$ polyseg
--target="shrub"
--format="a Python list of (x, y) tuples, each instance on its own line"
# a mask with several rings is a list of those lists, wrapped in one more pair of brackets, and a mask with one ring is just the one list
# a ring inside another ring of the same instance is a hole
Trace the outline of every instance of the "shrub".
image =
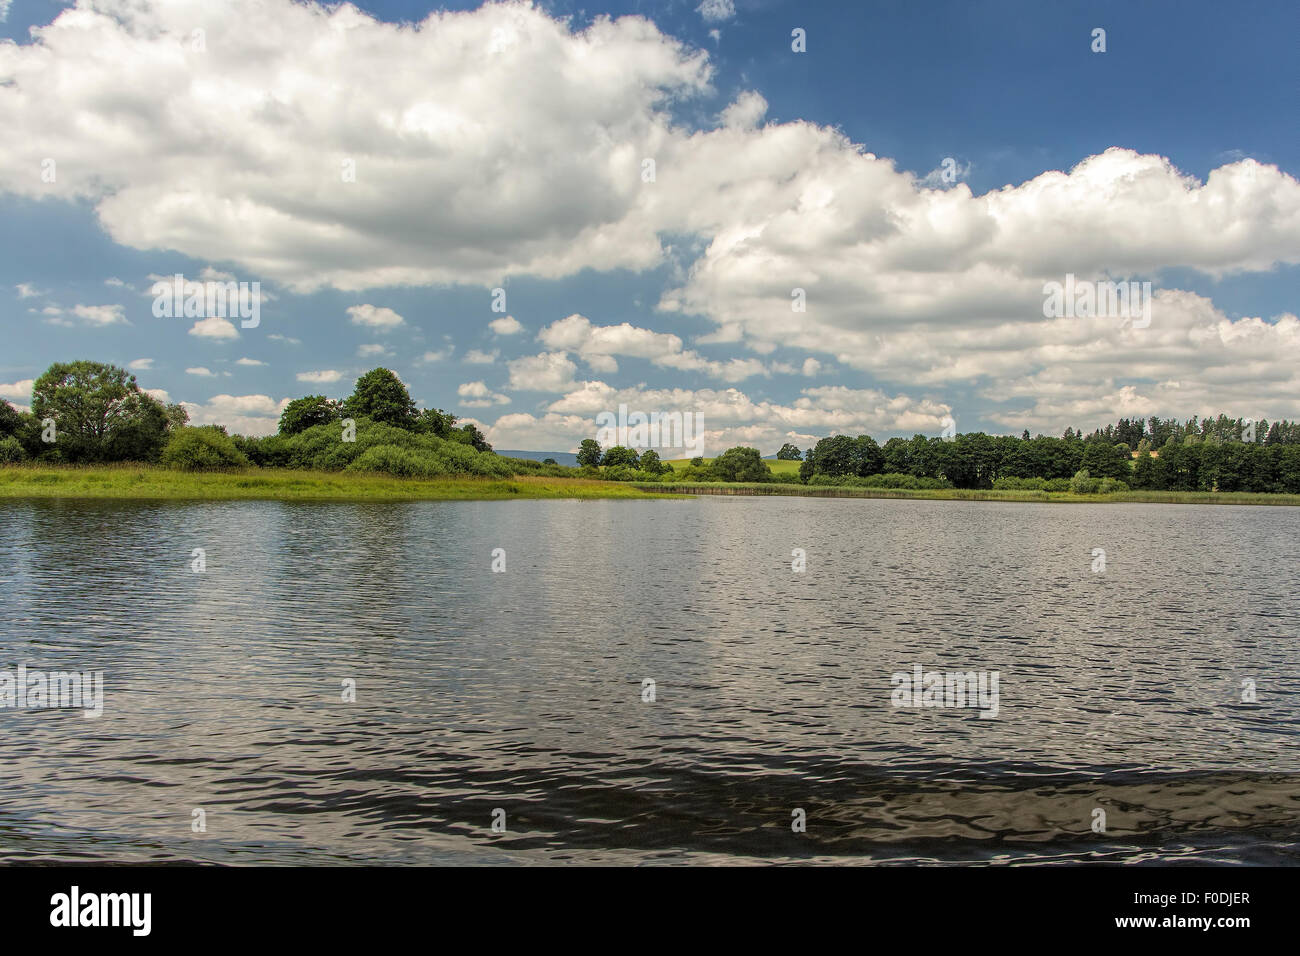
[(190, 471), (248, 467), (250, 463), (231, 438), (216, 426), (182, 427), (172, 432), (162, 450), (160, 461), (163, 466)]
[(449, 474), (448, 468), (432, 454), (392, 445), (377, 445), (369, 448), (359, 455), (347, 466), (346, 470), (356, 472), (379, 472), (406, 478), (428, 478)]
[(1070, 490), (1070, 480), (1063, 478), (1055, 478), (1044, 481), (1043, 490), (1049, 492), (1065, 492)]
[(28, 457), (17, 437), (10, 436), (0, 439), (0, 464), (9, 464), (23, 461)]
[(1099, 489), (1102, 480), (1090, 477), (1088, 469), (1080, 469), (1069, 482), (1069, 490), (1075, 494), (1095, 494)]

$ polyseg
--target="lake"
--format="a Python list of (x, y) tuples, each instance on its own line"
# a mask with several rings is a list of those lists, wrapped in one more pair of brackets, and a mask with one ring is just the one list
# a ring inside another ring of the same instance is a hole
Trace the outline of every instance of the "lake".
[[(0, 501), (0, 669), (103, 671), (103, 716), (71, 708), (1, 708), (0, 861), (17, 862), (186, 861), (230, 864), (655, 863), (686, 862), (1300, 862), (1300, 591), (1300, 508), (715, 497), (688, 500), (399, 503)], [(973, 675), (998, 696), (982, 703), (906, 691), (919, 666), (923, 673)], [(807, 570), (791, 571), (802, 548)]]

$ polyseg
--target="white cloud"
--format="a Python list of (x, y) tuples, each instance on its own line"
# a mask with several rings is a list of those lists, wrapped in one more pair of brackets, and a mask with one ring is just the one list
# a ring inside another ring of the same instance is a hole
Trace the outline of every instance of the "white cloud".
[(515, 390), (532, 391), (563, 392), (573, 387), (576, 365), (561, 352), (552, 352), (511, 360), (508, 364), (510, 375), (508, 387)]
[(190, 330), (188, 334), (199, 337), (220, 340), (238, 338), (238, 332), (233, 324), (229, 320), (215, 316), (202, 319), (196, 322)]
[(422, 356), (420, 361), (423, 363), (432, 363), (444, 361), (450, 358), (455, 349), (449, 346), (443, 349), (426, 351)]
[(509, 404), (510, 398), (506, 395), (492, 392), (481, 380), (463, 384), (458, 387), (458, 395), (461, 399), (460, 404), (465, 407), (489, 407), (493, 405)]
[(153, 365), (154, 359), (150, 358), (141, 358), (131, 361), (127, 366), (128, 369), (134, 371), (144, 371), (152, 369)]
[(706, 22), (720, 22), (728, 20), (734, 17), (736, 13), (734, 0), (702, 0), (701, 4), (696, 8)]
[(234, 363), (241, 366), (248, 366), (252, 367), (257, 366), (265, 366), (267, 363), (263, 361), (246, 357), (242, 357)]
[(212, 397), (207, 403), (200, 404), (188, 402), (179, 403), (188, 411), (191, 425), (223, 424), (232, 433), (259, 436), (274, 434), (277, 430), (279, 415), (290, 400), (286, 398), (276, 401), (265, 395), (234, 396), (221, 394)]
[(383, 330), (391, 329), (404, 324), (404, 318), (391, 309), (366, 304), (349, 307), (346, 311), (353, 324)]
[(390, 356), (394, 354), (391, 349), (381, 344), (363, 344), (357, 348), (357, 355), (362, 358), (383, 357)]
[(105, 284), (111, 287), (130, 288), (125, 281), (115, 277), (111, 277), (105, 280)]
[(302, 382), (319, 383), (331, 383), (339, 381), (342, 377), (341, 371), (332, 370), (325, 370), (302, 372), (296, 375), (297, 380)]
[(516, 334), (523, 331), (523, 326), (512, 316), (507, 315), (489, 322), (489, 328), (498, 335), (506, 336)]
[(6, 384), (0, 382), (0, 398), (17, 401), (30, 398), (35, 379), (28, 379)]
[(190, 367), (185, 370), (187, 374), (188, 374), (200, 377), (214, 377), (215, 373), (205, 367)]
[(271, 340), (280, 341), (290, 345), (301, 345), (301, 340), (294, 338), (285, 336), (274, 332), (267, 337)]
[(737, 382), (756, 375), (767, 375), (768, 371), (761, 361), (752, 359), (710, 360), (691, 350), (684, 349), (682, 341), (678, 336), (633, 326), (626, 322), (616, 326), (596, 326), (584, 316), (575, 314), (553, 323), (539, 332), (538, 339), (551, 350), (575, 352), (593, 371), (610, 375), (619, 369), (614, 356), (641, 357), (658, 366), (688, 371), (697, 371), (728, 382)]
[(151, 388), (149, 389), (142, 389), (143, 392), (158, 401), (165, 404), (170, 403), (170, 396), (167, 390), (158, 388)]
[(479, 350), (471, 350), (464, 356), (463, 361), (467, 364), (490, 364), (494, 363), (499, 355), (499, 351), (494, 349), (490, 352)]
[(14, 287), (18, 294), (18, 299), (23, 299), (36, 297), (47, 294), (47, 293), (27, 283), (18, 283)]
[(124, 307), (117, 304), (90, 306), (78, 304), (72, 310), (75, 316), (94, 326), (104, 326), (116, 324), (127, 324), (124, 313)]

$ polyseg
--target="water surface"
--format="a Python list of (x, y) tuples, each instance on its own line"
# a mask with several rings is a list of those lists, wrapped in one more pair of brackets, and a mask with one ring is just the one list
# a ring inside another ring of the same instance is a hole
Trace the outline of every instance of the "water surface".
[[(1300, 669), (1297, 647), (1300, 508), (710, 497), (684, 501), (556, 501), (395, 503), (0, 501), (0, 666), (104, 671), (105, 715), (94, 721), (73, 710), (0, 710), (0, 860), (7, 862), (180, 861), (226, 863), (882, 862), (1065, 861), (1294, 863), (1300, 860)], [(890, 675), (919, 665), (941, 671), (999, 672), (999, 716), (982, 720), (975, 709), (893, 707)], [(790, 571), (794, 548), (807, 552), (807, 572)], [(506, 573), (492, 573), (493, 549), (505, 549)], [(206, 572), (191, 571), (193, 548), (205, 549)], [(807, 832), (791, 832), (793, 811), (805, 812)], [(1093, 572), (1095, 547), (1106, 550), (1106, 571)], [(206, 832), (192, 832), (195, 808), (205, 811)], [(1096, 809), (1106, 812), (1106, 833), (1092, 832)], [(491, 832), (496, 809), (504, 810), (506, 833)], [(355, 681), (356, 702), (343, 702), (344, 681)], [(654, 680), (654, 702), (643, 701), (643, 679)], [(1254, 681), (1256, 701), (1243, 700), (1243, 681)]]

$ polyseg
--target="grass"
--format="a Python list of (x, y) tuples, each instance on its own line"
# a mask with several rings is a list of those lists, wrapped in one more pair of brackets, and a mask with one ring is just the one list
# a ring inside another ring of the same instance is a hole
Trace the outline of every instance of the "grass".
[(665, 482), (659, 485), (637, 484), (642, 488), (658, 488), (665, 492), (689, 494), (740, 495), (776, 495), (816, 497), (901, 498), (937, 500), (1016, 501), (1066, 503), (1161, 503), (1263, 505), (1300, 506), (1300, 495), (1232, 492), (1186, 492), (1133, 490), (1106, 495), (1080, 495), (1066, 492), (954, 489), (915, 490), (911, 489), (884, 489), (841, 486), (814, 486), (798, 484), (765, 483)]
[(100, 466), (0, 465), (0, 498), (89, 498), (179, 500), (231, 500), (254, 499), (293, 500), (491, 500), (514, 499), (641, 499), (676, 496), (653, 489), (645, 491), (626, 483), (526, 475), (509, 479), (458, 477), (430, 479), (406, 479), (383, 475), (279, 469), (252, 469), (224, 472), (181, 472), (155, 466), (121, 464)]

